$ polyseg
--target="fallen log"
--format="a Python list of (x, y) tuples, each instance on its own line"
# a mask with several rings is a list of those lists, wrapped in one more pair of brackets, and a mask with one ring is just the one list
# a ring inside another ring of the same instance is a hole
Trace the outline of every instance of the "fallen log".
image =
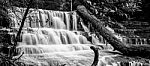
[(85, 0), (80, 0), (80, 1), (78, 0), (73, 1), (76, 3), (75, 5), (77, 12), (82, 19), (87, 20), (89, 21), (98, 32), (98, 33), (104, 37), (104, 39), (107, 39), (105, 40), (115, 48), (113, 49), (120, 51), (123, 55), (134, 56), (138, 56), (146, 58), (150, 58), (150, 45), (132, 45), (126, 44), (121, 41), (114, 36), (114, 34), (112, 34), (109, 30), (104, 27), (102, 22), (99, 20), (93, 15), (89, 14), (90, 11), (87, 9), (85, 9), (90, 7), (87, 6), (83, 4), (87, 1)]

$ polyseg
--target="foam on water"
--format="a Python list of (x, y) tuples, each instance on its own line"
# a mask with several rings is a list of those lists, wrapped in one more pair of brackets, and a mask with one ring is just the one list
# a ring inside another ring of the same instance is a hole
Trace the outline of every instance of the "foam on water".
[[(66, 12), (56, 11), (37, 9), (31, 9), (30, 12), (30, 14), (28, 14), (24, 27), (30, 29), (25, 30), (22, 35), (22, 41), (17, 48), (21, 51), (25, 53), (21, 59), (21, 61), (26, 62), (27, 65), (42, 66), (59, 66), (65, 64), (67, 65), (65, 66), (87, 66), (91, 65), (94, 58), (94, 53), (90, 48), (90, 46), (96, 45), (100, 45), (101, 44), (93, 35), (92, 43), (88, 41), (86, 37), (80, 34), (81, 35), (76, 34), (72, 31), (68, 31), (71, 30), (77, 30), (77, 16), (76, 12), (72, 12), (70, 15), (71, 12)], [(19, 27), (20, 25), (20, 21), (22, 20), (22, 16), (25, 11), (26, 8), (20, 8), (16, 7), (16, 9), (17, 11), (12, 13), (12, 12), (10, 9), (12, 16), (12, 18), (10, 18), (14, 21), (13, 23), (13, 27)], [(107, 65), (114, 62), (108, 60), (114, 60), (112, 59), (105, 58), (107, 57), (99, 56), (101, 57), (100, 60), (99, 65), (100, 66), (102, 65), (101, 62), (106, 65)], [(85, 32), (89, 32), (88, 28), (82, 23), (81, 24), (82, 26), (85, 31)], [(107, 46), (103, 44), (100, 46), (102, 50), (107, 49), (109, 49), (105, 47), (109, 47), (109, 45)], [(72, 15), (72, 19), (71, 17)]]
[[(51, 65), (52, 66), (59, 66), (65, 64), (67, 65), (65, 66), (90, 66), (92, 63), (94, 56), (93, 52), (94, 53), (92, 50), (80, 50), (80, 51), (64, 52), (58, 52), (48, 53), (32, 54), (25, 54), (24, 57), (22, 57), (24, 60), (24, 62), (29, 61), (31, 62), (27, 62), (33, 64), (35, 63), (36, 66), (41, 66), (39, 65), (43, 66), (45, 65), (47, 66)], [(116, 55), (112, 55), (105, 53), (105, 57), (103, 54), (100, 54), (99, 61), (97, 66), (108, 66), (106, 65), (112, 66), (117, 63), (115, 61), (112, 57), (118, 56)], [(104, 53), (103, 51), (102, 53)]]
[(86, 44), (90, 42), (85, 38), (85, 37), (80, 35), (76, 35), (76, 34), (70, 31), (61, 29), (58, 30), (54, 29), (46, 28), (42, 28), (36, 29), (34, 28), (32, 32), (26, 33), (24, 33), (22, 37), (23, 41), (21, 42), (28, 44), (28, 45), (43, 44), (80, 44), (80, 43), (84, 44), (85, 43)]
[(83, 22), (81, 22), (82, 28), (83, 28), (85, 32), (90, 32), (88, 28), (85, 26)]
[(52, 27), (56, 29), (66, 29), (66, 26), (64, 22), (58, 17), (53, 17), (52, 19), (52, 23), (53, 23)]
[[(25, 22), (24, 27), (28, 28), (26, 27), (38, 28), (45, 27), (49, 27), (57, 29), (65, 29), (70, 30), (74, 29), (72, 30), (77, 30), (77, 16), (76, 12), (72, 11), (73, 12), (68, 12), (56, 11), (50, 10), (34, 9), (30, 9), (30, 13), (28, 14), (26, 19)], [(20, 23), (21, 21), (26, 8), (24, 8), (14, 7), (14, 10), (16, 11), (14, 11), (10, 9), (9, 8), (9, 13), (11, 20), (12, 18), (13, 24), (12, 22), (12, 27), (19, 27), (20, 25)], [(73, 18), (70, 17), (72, 16)]]
[(18, 46), (19, 51), (22, 51), (26, 53), (24, 54), (35, 54), (48, 53), (61, 52), (69, 52), (73, 51), (86, 50), (90, 50), (90, 47), (88, 47), (92, 45), (88, 44), (83, 44), (85, 45), (79, 44), (73, 44), (69, 45), (71, 44), (65, 45), (44, 45), (40, 44), (42, 45), (38, 44), (40, 45), (22, 45)]

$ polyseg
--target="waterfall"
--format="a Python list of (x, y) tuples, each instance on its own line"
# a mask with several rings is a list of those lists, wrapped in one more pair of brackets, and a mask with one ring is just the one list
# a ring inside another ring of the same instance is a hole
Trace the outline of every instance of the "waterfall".
[(42, 45), (38, 44), (40, 45), (22, 45), (18, 46), (18, 48), (19, 50), (24, 52), (26, 54), (35, 54), (48, 53), (62, 52), (69, 52), (73, 51), (86, 50), (90, 50), (89, 45), (90, 44), (83, 44), (85, 45), (79, 44), (74, 44), (68, 45), (70, 44), (66, 45)]
[(56, 29), (66, 29), (66, 25), (64, 23), (61, 19), (57, 17), (53, 17), (52, 19), (53, 25), (52, 26)]
[(92, 43), (95, 44), (99, 44), (101, 42), (97, 39), (99, 38), (96, 38), (93, 34), (92, 37)]
[(77, 13), (75, 12), (73, 12), (72, 16), (73, 20), (72, 18), (73, 24), (73, 30), (76, 30), (77, 32), (77, 15), (76, 17)]
[(88, 28), (85, 26), (83, 22), (81, 22), (81, 24), (85, 32), (90, 32)]
[(144, 44), (147, 44), (147, 39), (144, 39)]
[(70, 15), (67, 14), (69, 13), (64, 13), (65, 18), (64, 19), (65, 23), (66, 21), (67, 28), (69, 31), (71, 26), (70, 25), (70, 17), (69, 19)]
[(137, 38), (133, 37), (129, 38), (125, 37), (123, 37), (123, 42), (127, 43), (128, 44), (132, 44), (139, 45), (148, 44), (147, 41), (147, 39), (146, 38), (136, 37)]
[(90, 43), (85, 36), (81, 35), (79, 35), (79, 40), (81, 44), (90, 44)]
[(45, 45), (50, 44), (82, 44), (80, 43), (85, 44), (90, 43), (84, 36), (75, 34), (76, 33), (66, 30), (62, 29), (58, 29), (44, 28), (31, 28), (32, 31), (27, 32), (29, 33), (24, 33), (22, 36), (22, 40), (23, 38), (22, 42), (28, 45), (32, 45), (43, 44), (47, 44)]
[[(61, 60), (65, 59), (64, 58), (63, 56), (66, 56), (68, 59), (68, 61), (62, 61), (65, 62), (70, 62), (70, 58), (69, 57), (76, 57), (77, 54), (77, 56), (78, 59), (75, 59), (79, 61), (79, 58), (81, 58), (84, 60), (86, 60), (86, 58), (83, 58), (80, 55), (82, 50), (83, 51), (85, 52), (82, 54), (89, 52), (89, 50), (91, 54), (90, 45), (88, 40), (84, 36), (76, 34), (77, 33), (68, 30), (62, 29), (45, 28), (29, 28), (27, 31), (23, 32), (22, 37), (22, 43), (21, 41), (18, 47), (17, 47), (19, 51), (23, 52), (25, 53), (21, 60), (23, 60), (23, 62), (28, 63), (30, 65), (35, 64), (33, 63), (38, 64), (35, 66), (49, 66), (49, 65), (53, 66), (57, 66), (57, 63), (54, 63), (53, 59), (55, 58), (55, 60), (59, 57), (60, 59), (54, 62), (58, 62), (60, 64), (64, 64), (58, 61)], [(87, 57), (88, 59), (89, 56), (89, 54), (84, 57)], [(73, 61), (74, 58), (72, 58)], [(43, 59), (44, 61), (41, 60)], [(78, 52), (79, 50), (80, 52)], [(73, 54), (74, 52), (75, 54)], [(91, 57), (93, 57), (92, 55)], [(70, 65), (72, 65), (71, 63)], [(85, 63), (84, 65), (86, 65)], [(90, 65), (89, 63), (88, 65)]]
[[(49, 10), (35, 9), (31, 9), (29, 12), (29, 13), (25, 22), (24, 28), (28, 28), (26, 30), (22, 30), (24, 31), (21, 36), (22, 40), (17, 48), (20, 52), (24, 52), (25, 53), (21, 58), (20, 60), (28, 64), (27, 66), (30, 66), (30, 64), (33, 66), (60, 66), (64, 64), (67, 64), (67, 66), (88, 66), (92, 64), (94, 53), (90, 48), (90, 46), (92, 46), (96, 44), (100, 44), (100, 48), (104, 48), (101, 50), (107, 49), (107, 47), (111, 47), (109, 44), (106, 48), (105, 44), (102, 45), (95, 36), (92, 36), (92, 40), (93, 44), (87, 40), (87, 38), (81, 34), (80, 35), (77, 31), (77, 13), (75, 12), (69, 12), (55, 11)], [(22, 18), (26, 8), (20, 8), (16, 7), (14, 12), (10, 10), (11, 19), (13, 20), (13, 27), (18, 27), (20, 26), (20, 22)], [(107, 57), (103, 57), (103, 55), (100, 55), (101, 58), (100, 59), (99, 66), (103, 65), (101, 63), (101, 62), (106, 65), (110, 65), (110, 63), (115, 63), (112, 61), (108, 61), (113, 59)], [(89, 32), (89, 29), (81, 22), (82, 27), (84, 28), (85, 32)], [(105, 41), (102, 37), (102, 42), (106, 42)], [(109, 53), (107, 54), (108, 53), (104, 54), (109, 56)], [(69, 31), (69, 30), (73, 30), (74, 31)], [(77, 32), (72, 32), (75, 31)]]
[(46, 25), (46, 21), (48, 17), (49, 16), (45, 15), (45, 11), (41, 9), (39, 9), (39, 13), (40, 21), (40, 25), (41, 27), (45, 27)]
[[(71, 30), (69, 29), (77, 30), (77, 15), (75, 11), (70, 12), (54, 11), (50, 10), (34, 9), (30, 9), (29, 14), (27, 16), (24, 27), (26, 28), (29, 27), (36, 28), (45, 27), (49, 27), (59, 29), (59, 28), (62, 29), (62, 28), (64, 29)], [(9, 15), (11, 15), (11, 19), (13, 22), (12, 28), (13, 27), (19, 27), (21, 23), (20, 23), (23, 17), (23, 15), (25, 11), (26, 8), (13, 7), (15, 8), (13, 10), (9, 9)], [(72, 22), (70, 18), (70, 17), (72, 16)], [(71, 21), (72, 23), (69, 22)], [(74, 14), (71, 14), (72, 13)]]
[(36, 36), (34, 35), (36, 34), (32, 34), (28, 33), (27, 34), (23, 34), (23, 38), (21, 39), (23, 39), (23, 43), (27, 44), (28, 45), (33, 45), (38, 44), (38, 41)]

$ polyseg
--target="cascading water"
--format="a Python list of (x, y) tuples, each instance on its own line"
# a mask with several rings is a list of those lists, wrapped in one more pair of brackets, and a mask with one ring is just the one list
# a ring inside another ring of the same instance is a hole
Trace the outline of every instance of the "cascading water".
[[(65, 29), (70, 30), (70, 29), (75, 30), (77, 30), (77, 18), (76, 14), (77, 16), (76, 12), (71, 12), (74, 14), (70, 14), (70, 12), (66, 12), (56, 11), (49, 10), (35, 9), (31, 9), (29, 12), (29, 13), (25, 22), (24, 28), (25, 26), (25, 28), (30, 27), (34, 28), (45, 27), (50, 27), (58, 29), (61, 27), (59, 26), (65, 26), (61, 28)], [(23, 16), (22, 16), (24, 13), (26, 8), (22, 8), (14, 7), (13, 10), (10, 10), (9, 8), (9, 15), (11, 16), (13, 23), (12, 22), (12, 27), (19, 27), (20, 23), (21, 20)], [(71, 20), (70, 16), (74, 17), (71, 19), (73, 20), (71, 24), (70, 22)]]
[(90, 32), (88, 28), (85, 26), (83, 22), (81, 22), (81, 24), (85, 32)]
[[(87, 40), (87, 38), (80, 34), (75, 33), (77, 32), (70, 31), (68, 30), (74, 29), (72, 30), (77, 30), (77, 19), (75, 11), (72, 15), (67, 12), (54, 11), (38, 9), (39, 10), (31, 9), (26, 21), (25, 24), (24, 28), (26, 28), (28, 29), (24, 31), (22, 35), (22, 41), (17, 48), (21, 51), (25, 53), (21, 59), (20, 61), (26, 62), (27, 65), (42, 66), (59, 66), (65, 64), (67, 65), (65, 66), (89, 66), (91, 65), (93, 60), (94, 54), (92, 50), (90, 50), (90, 46), (92, 46), (95, 44), (102, 44), (96, 39), (98, 38), (92, 37), (94, 39), (92, 40), (93, 44)], [(26, 8), (17, 8), (17, 10), (19, 10), (14, 12), (9, 15), (13, 14), (12, 19), (14, 20), (12, 26), (15, 27), (19, 27), (20, 24), (18, 23), (20, 22), (22, 18), (20, 18), (22, 14), (25, 9)], [(110, 65), (109, 63), (113, 62), (111, 61), (104, 61), (103, 55), (100, 55), (101, 57), (99, 64), (99, 66), (103, 65), (100, 63), (102, 62), (106, 65)], [(88, 33), (89, 31), (85, 25), (83, 24), (82, 25), (83, 27)], [(73, 23), (70, 23), (70, 16), (72, 16)], [(18, 15), (20, 16), (20, 17), (16, 16)], [(109, 57), (109, 54), (105, 54), (108, 55)], [(8, 10), (11, 11), (13, 10)], [(16, 13), (17, 13), (17, 15), (15, 14)], [(30, 27), (32, 28), (27, 28)], [(71, 27), (72, 25), (72, 29)]]
[(26, 33), (22, 35), (23, 37), (22, 36), (23, 42), (23, 43), (31, 45), (44, 44), (82, 44), (80, 43), (85, 44), (89, 43), (87, 39), (83, 36), (81, 35), (77, 35), (74, 33), (70, 31), (62, 29), (58, 29), (44, 28), (34, 28), (36, 29), (32, 29), (32, 30), (30, 33)]

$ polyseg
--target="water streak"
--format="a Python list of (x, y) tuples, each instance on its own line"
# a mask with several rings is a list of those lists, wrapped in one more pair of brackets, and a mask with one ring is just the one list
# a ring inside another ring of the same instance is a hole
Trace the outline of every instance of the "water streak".
[[(90, 48), (90, 46), (96, 45), (101, 45), (99, 46), (102, 50), (107, 49), (111, 49), (106, 47), (112, 47), (110, 46), (106, 46), (102, 45), (99, 44), (101, 44), (95, 36), (92, 36), (92, 43), (88, 41), (86, 37), (76, 32), (70, 31), (68, 30), (72, 30), (77, 31), (77, 13), (75, 12), (65, 12), (48, 10), (36, 9), (31, 9), (27, 17), (24, 28), (27, 28), (23, 33), (21, 37), (22, 37), (22, 41), (17, 48), (21, 51), (25, 53), (21, 59), (21, 61), (26, 62), (29, 64), (27, 65), (42, 66), (59, 66), (65, 64), (67, 64), (67, 66), (87, 66), (91, 65), (93, 60), (94, 54)], [(25, 11), (26, 8), (20, 8), (16, 7), (16, 11), (8, 10), (12, 13), (9, 14), (12, 15), (13, 24), (11, 25), (14, 27), (18, 27), (20, 26), (20, 22), (23, 16), (22, 16)], [(101, 63), (102, 61), (104, 65), (107, 65), (113, 63), (112, 58), (106, 57), (101, 56), (100, 61)], [(89, 32), (89, 29), (81, 22), (82, 27), (84, 28), (85, 32)], [(99, 66), (103, 65), (99, 63), (100, 64)]]
[[(72, 30), (70, 29), (77, 30), (77, 16), (76, 12), (73, 11), (71, 12), (54, 11), (50, 10), (34, 9), (30, 9), (28, 16), (27, 14), (27, 19), (26, 19), (24, 27), (30, 27), (34, 28), (45, 27), (50, 27), (58, 29), (60, 28), (60, 29), (64, 28), (62, 29)], [(24, 8), (14, 7), (14, 10), (9, 9), (9, 15), (10, 15), (13, 22), (12, 25), (12, 27), (19, 27), (20, 25), (20, 23), (23, 17), (22, 15), (24, 14), (26, 8)], [(71, 22), (71, 16), (73, 17)], [(72, 13), (74, 14), (69, 14)], [(72, 22), (74, 23), (69, 23)]]

